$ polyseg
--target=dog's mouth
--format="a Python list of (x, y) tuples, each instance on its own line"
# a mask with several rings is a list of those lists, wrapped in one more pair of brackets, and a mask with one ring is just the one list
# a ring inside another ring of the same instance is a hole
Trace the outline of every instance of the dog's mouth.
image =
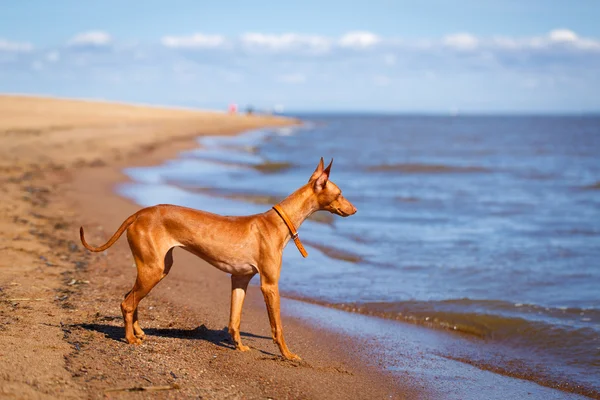
[(332, 210), (332, 214), (333, 213), (345, 218), (346, 216), (347, 218), (350, 214), (343, 211), (337, 208), (336, 208)]

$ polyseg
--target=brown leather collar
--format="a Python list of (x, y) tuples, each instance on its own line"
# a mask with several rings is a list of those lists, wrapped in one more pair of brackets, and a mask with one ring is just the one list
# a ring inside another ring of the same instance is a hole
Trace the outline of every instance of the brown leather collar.
[(276, 212), (282, 219), (289, 229), (295, 244), (300, 252), (305, 259), (308, 255), (301, 242), (297, 231), (293, 223), (286, 214), (283, 210), (280, 205), (276, 205), (272, 207)]

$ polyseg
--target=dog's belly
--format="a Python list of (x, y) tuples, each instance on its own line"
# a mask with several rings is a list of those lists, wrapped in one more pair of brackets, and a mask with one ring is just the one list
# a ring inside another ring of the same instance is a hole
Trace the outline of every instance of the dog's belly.
[(207, 251), (199, 247), (185, 246), (181, 246), (186, 250), (194, 254), (218, 269), (224, 272), (236, 275), (252, 275), (259, 272), (256, 266), (252, 261), (248, 261), (249, 257), (232, 252), (231, 251), (231, 247), (224, 249), (218, 249), (218, 251)]
[(252, 275), (257, 273), (258, 269), (252, 265), (248, 263), (233, 264), (218, 262), (210, 262), (213, 266), (222, 271), (234, 275)]

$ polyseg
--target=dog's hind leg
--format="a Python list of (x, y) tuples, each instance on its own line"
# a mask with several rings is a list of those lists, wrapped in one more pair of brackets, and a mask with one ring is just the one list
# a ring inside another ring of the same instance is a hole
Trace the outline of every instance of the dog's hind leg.
[(137, 276), (136, 281), (132, 289), (126, 296), (121, 305), (125, 328), (125, 336), (128, 343), (133, 344), (140, 344), (144, 334), (139, 325), (137, 317), (137, 308), (139, 303), (150, 291), (157, 284), (162, 280), (172, 265), (172, 255), (170, 249), (156, 249), (151, 241), (142, 242), (139, 238), (144, 236), (138, 234), (134, 236), (128, 232), (128, 241), (137, 266)]
[[(138, 338), (143, 340), (145, 337), (145, 333), (141, 328), (139, 324), (138, 317), (138, 308), (137, 305), (133, 314), (133, 327), (134, 335)], [(170, 270), (173, 264), (173, 254), (172, 256), (173, 247), (167, 251), (167, 252), (164, 258), (164, 270), (161, 277), (160, 277), (159, 281), (166, 277)], [(141, 301), (141, 297), (139, 300)]]
[(158, 262), (148, 263), (143, 263), (136, 257), (136, 262), (138, 270), (138, 275), (135, 283), (132, 289), (121, 304), (121, 308), (123, 315), (125, 327), (125, 336), (128, 343), (133, 344), (140, 344), (142, 340), (134, 335), (134, 317), (139, 303), (161, 279), (162, 274), (162, 270)]

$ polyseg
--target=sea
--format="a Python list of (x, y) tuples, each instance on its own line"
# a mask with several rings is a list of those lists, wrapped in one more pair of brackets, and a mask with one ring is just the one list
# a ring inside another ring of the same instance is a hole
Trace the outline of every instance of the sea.
[(563, 389), (584, 388), (578, 392), (600, 394), (600, 116), (444, 116), (352, 114), (300, 114), (301, 126), (255, 130), (231, 137), (200, 137), (198, 148), (181, 153), (177, 158), (157, 166), (126, 169), (131, 181), (119, 187), (118, 192), (144, 206), (167, 202), (227, 215), (244, 215), (264, 212), (308, 181), (320, 158), (333, 162), (330, 178), (359, 211), (345, 219), (320, 210), (298, 229), (309, 256), (304, 260), (291, 241), (285, 250), (280, 285), (283, 296), (348, 312), (395, 321), (399, 330), (408, 323), (464, 337), (477, 344), (478, 351), (445, 348), (445, 356), (487, 370)]

